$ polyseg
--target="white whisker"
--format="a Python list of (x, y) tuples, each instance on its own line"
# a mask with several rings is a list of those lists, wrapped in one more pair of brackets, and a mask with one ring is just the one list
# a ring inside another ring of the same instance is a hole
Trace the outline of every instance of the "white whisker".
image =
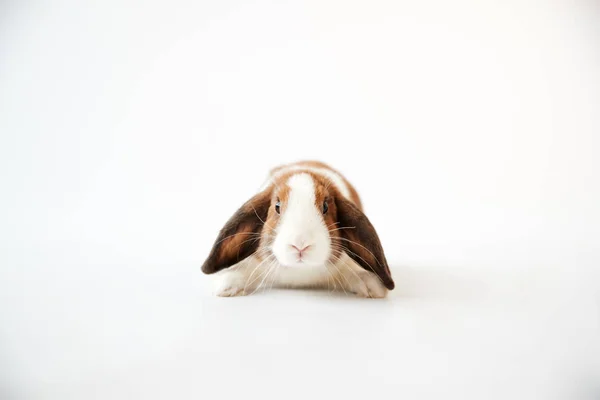
[(259, 268), (262, 265), (267, 261), (271, 259), (271, 257), (275, 257), (272, 254), (270, 255), (259, 263), (253, 270), (252, 272), (247, 279), (244, 288), (244, 293), (246, 289), (246, 288), (249, 284), (253, 284), (258, 278), (259, 280), (261, 275), (262, 277), (262, 274), (259, 274), (257, 278), (256, 278), (250, 282), (249, 282), (252, 277), (254, 274)]
[(347, 263), (340, 258), (342, 257), (336, 257), (336, 261), (339, 262), (356, 276), (357, 279), (361, 281), (366, 285), (366, 283), (351, 267), (346, 264)]
[(352, 226), (354, 227), (341, 227), (334, 229), (329, 230), (329, 232), (333, 232), (345, 229), (355, 229), (356, 227)]
[[(383, 283), (383, 280), (370, 264), (360, 256), (359, 255), (344, 247), (341, 247), (337, 249), (351, 254), (355, 256), (361, 260), (366, 264), (382, 283)], [(336, 245), (332, 244), (332, 246), (334, 249)]]
[(233, 234), (226, 237), (220, 240), (216, 243), (215, 242), (215, 246), (219, 244), (228, 239), (238, 235), (253, 235), (260, 236), (260, 233), (254, 232), (240, 232)]
[[(340, 285), (340, 286), (346, 295), (347, 295), (347, 293), (342, 282), (338, 279), (337, 278), (334, 274), (331, 274), (333, 278), (337, 280)], [(329, 261), (328, 262), (328, 263), (335, 267), (335, 265)], [(337, 267), (336, 268), (340, 274), (341, 276), (341, 273)]]
[(275, 263), (276, 262), (271, 262), (270, 266), (260, 283), (251, 294), (253, 294), (260, 289), (267, 278), (271, 273), (274, 267)]
[(367, 248), (361, 244), (355, 241), (349, 240), (351, 239), (341, 238), (335, 238), (337, 239), (347, 241), (353, 244), (357, 245), (361, 247), (371, 254), (379, 266), (381, 266), (380, 262), (379, 261), (375, 255)]

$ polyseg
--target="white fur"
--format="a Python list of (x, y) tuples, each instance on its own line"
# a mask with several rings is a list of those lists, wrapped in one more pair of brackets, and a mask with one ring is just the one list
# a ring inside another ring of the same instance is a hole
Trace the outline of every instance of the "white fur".
[(250, 257), (233, 267), (220, 271), (217, 275), (216, 295), (224, 297), (252, 294), (260, 290), (280, 287), (297, 288), (320, 288), (353, 293), (360, 297), (373, 298), (384, 298), (387, 294), (387, 290), (376, 275), (362, 268), (344, 253), (337, 262), (320, 267), (292, 268), (283, 267), (271, 257), (261, 261), (255, 256)]
[[(276, 230), (275, 238), (272, 249), (280, 264), (287, 267), (323, 266), (330, 256), (331, 240), (321, 212), (315, 203), (315, 184), (312, 177), (306, 173), (299, 173), (291, 176), (286, 183), (290, 190), (289, 195)], [(303, 254), (300, 260), (297, 251), (292, 246), (299, 248), (310, 246)]]

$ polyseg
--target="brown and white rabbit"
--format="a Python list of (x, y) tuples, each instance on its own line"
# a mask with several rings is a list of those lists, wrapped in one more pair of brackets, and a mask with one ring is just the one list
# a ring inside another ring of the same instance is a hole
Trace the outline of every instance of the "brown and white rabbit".
[(266, 287), (300, 287), (337, 288), (364, 297), (382, 298), (395, 286), (378, 236), (373, 226), (363, 212), (361, 202), (355, 189), (340, 173), (323, 163), (311, 161), (305, 161), (277, 167), (271, 171), (263, 190), (246, 202), (227, 222), (220, 232), (208, 257), (202, 267), (202, 271), (207, 274), (218, 273), (219, 278), (216, 293), (220, 296), (233, 296), (249, 294)]

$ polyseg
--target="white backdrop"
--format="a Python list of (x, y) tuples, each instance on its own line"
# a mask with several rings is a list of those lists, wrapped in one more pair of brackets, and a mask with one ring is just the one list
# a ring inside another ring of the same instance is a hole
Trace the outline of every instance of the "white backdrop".
[[(598, 360), (600, 265), (600, 49), (600, 11), (589, 2), (547, 1), (256, 1), (199, 1), (9, 2), (0, 7), (0, 390), (9, 398), (178, 398), (259, 393), (265, 396), (305, 396), (312, 381), (329, 395), (403, 395), (412, 398), (492, 395), (527, 398), (562, 395), (553, 384), (588, 390)], [(271, 166), (301, 159), (320, 159), (341, 170), (359, 190), (391, 263), (398, 288), (383, 305), (309, 293), (272, 293), (244, 299), (215, 299), (199, 268), (223, 222), (259, 187)], [(378, 344), (358, 345), (370, 322), (385, 332), (364, 334)]]

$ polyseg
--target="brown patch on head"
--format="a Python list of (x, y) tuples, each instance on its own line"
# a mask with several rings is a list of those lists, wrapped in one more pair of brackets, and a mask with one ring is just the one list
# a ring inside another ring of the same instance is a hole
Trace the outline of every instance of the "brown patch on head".
[[(337, 243), (333, 240), (340, 238), (341, 229), (338, 229), (340, 225), (338, 218), (338, 210), (336, 202), (336, 198), (343, 197), (343, 196), (336, 186), (326, 177), (320, 174), (315, 173), (311, 171), (297, 171), (296, 173), (304, 173), (310, 175), (315, 185), (315, 208), (320, 211), (326, 227), (332, 240), (332, 244)], [(332, 256), (336, 258), (340, 256), (342, 250), (340, 246), (332, 246)], [(323, 213), (324, 207), (327, 207), (327, 211)]]
[(322, 214), (326, 227), (330, 232), (330, 236), (337, 237), (339, 231), (332, 231), (336, 229), (337, 221), (337, 207), (335, 201), (335, 197), (342, 196), (337, 188), (329, 179), (319, 174), (308, 172), (312, 177), (315, 184), (315, 207), (322, 212), (326, 202), (327, 212)]
[[(276, 177), (272, 177), (272, 182), (271, 203), (266, 216), (264, 227), (262, 233), (261, 244), (266, 246), (272, 244), (275, 238), (274, 232), (279, 222), (281, 214), (285, 212), (286, 207), (290, 192), (290, 188), (287, 184), (287, 179), (293, 174), (291, 173)], [(279, 214), (277, 211), (277, 204), (279, 204)], [(263, 254), (258, 254), (259, 258), (262, 258)]]
[(358, 194), (358, 193), (354, 187), (348, 180), (348, 179), (337, 170), (333, 168), (329, 165), (325, 163), (320, 161), (316, 161), (312, 160), (313, 161), (303, 161), (298, 163), (299, 165), (303, 165), (316, 168), (326, 169), (331, 171), (338, 175), (343, 181), (347, 188), (350, 193), (350, 200), (362, 211), (362, 203)]
[(284, 165), (274, 168), (270, 171), (271, 177), (278, 173), (282, 171), (283, 169), (296, 166), (299, 167), (315, 168), (328, 170), (335, 173), (341, 178), (348, 189), (350, 193), (350, 200), (362, 211), (362, 203), (360, 197), (358, 193), (352, 184), (347, 180), (343, 174), (329, 165), (323, 162), (315, 160), (306, 160)]

